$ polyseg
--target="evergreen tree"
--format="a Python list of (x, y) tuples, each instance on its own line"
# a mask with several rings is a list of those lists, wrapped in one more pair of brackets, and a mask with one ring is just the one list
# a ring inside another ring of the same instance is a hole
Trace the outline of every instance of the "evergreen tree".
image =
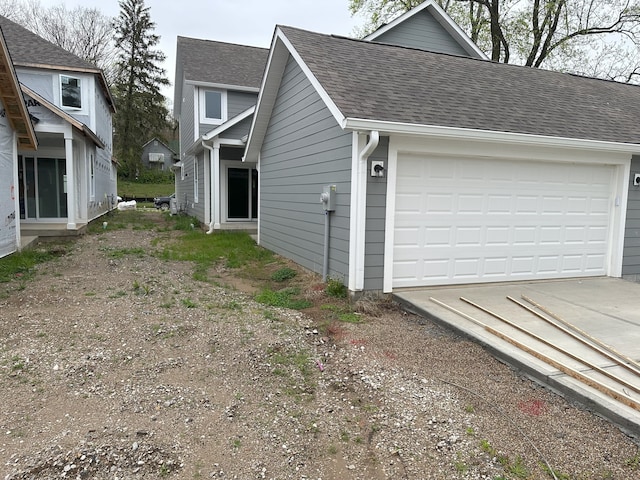
[(144, 0), (120, 0), (120, 13), (115, 22), (115, 39), (118, 50), (117, 75), (113, 89), (117, 110), (114, 120), (114, 148), (117, 160), (121, 163), (119, 170), (122, 176), (132, 179), (140, 173), (142, 168), (141, 155), (143, 143), (156, 136), (162, 137), (167, 128), (169, 113), (160, 89), (169, 84), (165, 70), (158, 65), (165, 59), (164, 53), (153, 48), (159, 43), (159, 36), (153, 33), (155, 26), (150, 17), (149, 7), (144, 6)]

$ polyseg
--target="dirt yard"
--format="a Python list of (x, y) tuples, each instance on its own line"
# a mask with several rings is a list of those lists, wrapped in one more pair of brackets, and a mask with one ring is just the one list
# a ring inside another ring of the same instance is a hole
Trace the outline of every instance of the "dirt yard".
[(389, 303), (366, 302), (356, 306), (358, 323), (327, 319), (337, 308), (314, 276), (300, 271), (296, 279), (315, 306), (301, 311), (278, 309), (254, 301), (261, 282), (220, 266), (211, 267), (204, 282), (189, 262), (161, 260), (155, 253), (181, 233), (161, 228), (166, 218), (153, 212), (158, 229), (108, 229), (88, 234), (64, 248), (62, 256), (38, 266), (34, 279), (17, 278), (0, 286), (0, 479), (323, 479), (528, 479), (625, 480), (640, 478), (640, 452), (638, 446), (611, 424), (534, 383), (494, 359), (480, 347), (428, 321), (405, 313)]

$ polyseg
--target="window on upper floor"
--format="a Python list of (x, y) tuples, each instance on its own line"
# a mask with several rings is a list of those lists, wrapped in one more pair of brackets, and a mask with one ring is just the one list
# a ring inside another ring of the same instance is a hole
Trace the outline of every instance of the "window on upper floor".
[(61, 93), (61, 103), (63, 107), (82, 109), (82, 101), (81, 80), (80, 78), (64, 75), (60, 75)]
[(217, 90), (201, 90), (200, 99), (200, 123), (216, 124), (220, 124), (226, 121), (227, 112), (226, 97), (226, 92)]

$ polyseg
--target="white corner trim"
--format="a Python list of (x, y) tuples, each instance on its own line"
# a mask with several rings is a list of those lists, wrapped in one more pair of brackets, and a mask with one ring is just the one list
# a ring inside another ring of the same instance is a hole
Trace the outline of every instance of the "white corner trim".
[(386, 198), (385, 231), (384, 257), (383, 266), (383, 293), (391, 293), (393, 288), (393, 266), (395, 217), (396, 189), (398, 150), (396, 138), (390, 136), (388, 149), (387, 168), (387, 187)]

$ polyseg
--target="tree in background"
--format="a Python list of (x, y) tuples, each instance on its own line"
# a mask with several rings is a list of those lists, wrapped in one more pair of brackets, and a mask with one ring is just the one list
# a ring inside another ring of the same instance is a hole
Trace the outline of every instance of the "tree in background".
[[(628, 82), (635, 80), (640, 73), (640, 0), (609, 0), (603, 1), (583, 0), (437, 0), (438, 4), (463, 28), (473, 41), (495, 61), (545, 68)], [(420, 4), (423, 0), (349, 0), (349, 8), (352, 14), (362, 14), (368, 21), (359, 33), (369, 33), (398, 15)]]
[(149, 7), (144, 6), (144, 0), (120, 0), (120, 13), (115, 22), (115, 37), (118, 54), (116, 66), (116, 78), (113, 89), (117, 111), (114, 120), (115, 133), (114, 138), (114, 148), (116, 157), (120, 162), (119, 174), (133, 180), (142, 170), (141, 153), (143, 144), (149, 139), (155, 136), (165, 139), (166, 135), (169, 113), (165, 105), (165, 99), (160, 90), (164, 86), (169, 84), (165, 71), (159, 65), (165, 58), (164, 53), (153, 48), (159, 43), (159, 36), (153, 33), (155, 25), (151, 20)]
[(19, 1), (15, 0), (0, 0), (0, 14), (21, 25), (47, 40), (103, 70), (108, 81), (113, 81), (113, 65), (116, 53), (115, 44), (113, 40), (113, 19), (101, 13), (98, 9), (79, 6), (69, 10), (62, 3), (56, 6), (43, 7), (38, 0)]

